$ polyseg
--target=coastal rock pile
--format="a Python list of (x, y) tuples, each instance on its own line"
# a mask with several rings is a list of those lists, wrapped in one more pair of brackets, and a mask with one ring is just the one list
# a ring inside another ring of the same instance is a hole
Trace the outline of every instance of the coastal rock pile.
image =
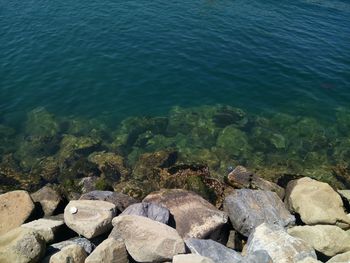
[[(229, 191), (224, 191), (223, 208), (219, 209), (196, 193), (182, 189), (164, 189), (150, 193), (140, 202), (124, 194), (115, 192), (94, 190), (77, 197), (64, 205), (62, 210), (57, 208), (66, 198), (52, 186), (47, 186), (31, 195), (25, 191), (8, 192), (0, 195), (0, 212), (1, 224), (0, 247), (0, 263), (34, 263), (38, 262), (57, 263), (113, 263), (143, 262), (154, 263), (162, 262), (185, 263), (282, 263), (350, 262), (350, 256), (350, 221), (341, 196), (327, 184), (305, 177), (288, 182), (286, 189), (260, 178), (243, 167), (233, 169), (228, 177)], [(250, 183), (246, 180), (246, 176), (254, 179)]]

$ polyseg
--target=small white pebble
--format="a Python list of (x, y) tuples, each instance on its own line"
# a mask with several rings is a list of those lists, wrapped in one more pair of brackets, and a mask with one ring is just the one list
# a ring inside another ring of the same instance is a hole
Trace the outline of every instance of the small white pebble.
[(70, 209), (70, 213), (73, 214), (77, 213), (78, 209), (75, 207), (71, 207)]

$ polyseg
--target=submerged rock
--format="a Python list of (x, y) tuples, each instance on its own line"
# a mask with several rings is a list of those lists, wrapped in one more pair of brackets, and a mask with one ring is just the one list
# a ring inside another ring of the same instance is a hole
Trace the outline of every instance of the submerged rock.
[(127, 250), (133, 259), (139, 262), (161, 262), (172, 259), (174, 255), (185, 253), (185, 248), (183, 240), (179, 235), (176, 230), (164, 224), (157, 222), (145, 217), (128, 215), (122, 215), (113, 219), (113, 225), (114, 227), (110, 237), (120, 237), (124, 240)]
[(155, 203), (168, 208), (170, 212), (174, 217), (177, 232), (184, 238), (207, 238), (218, 233), (227, 222), (228, 218), (225, 212), (220, 211), (207, 201), (195, 193), (184, 190), (176, 189), (169, 189), (149, 194), (143, 201)]

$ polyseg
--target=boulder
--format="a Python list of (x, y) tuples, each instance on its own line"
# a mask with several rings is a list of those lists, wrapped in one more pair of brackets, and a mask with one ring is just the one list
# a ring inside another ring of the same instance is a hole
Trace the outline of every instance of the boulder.
[(97, 200), (109, 202), (114, 204), (119, 213), (123, 212), (126, 208), (132, 204), (134, 204), (138, 202), (133, 198), (125, 194), (109, 191), (100, 191), (96, 190), (83, 194), (80, 198), (80, 200)]
[(322, 262), (317, 260), (317, 259), (309, 257), (305, 258), (301, 260), (299, 260), (295, 263), (322, 263)]
[(55, 240), (55, 235), (65, 227), (64, 221), (60, 220), (40, 219), (38, 220), (32, 221), (23, 225), (20, 227), (30, 229), (37, 232), (43, 237), (46, 242), (46, 243), (50, 243)]
[(167, 208), (174, 217), (176, 229), (182, 238), (205, 238), (220, 231), (223, 226), (227, 223), (228, 217), (226, 213), (219, 210), (207, 201), (195, 193), (189, 191), (177, 189), (167, 190), (163, 190), (149, 194), (143, 201), (146, 202), (156, 203)]
[(179, 235), (176, 230), (166, 225), (148, 218), (134, 215), (122, 215), (113, 219), (113, 224), (114, 228), (110, 236), (116, 239), (121, 238), (124, 240), (127, 250), (133, 259), (138, 262), (160, 262), (172, 259), (174, 255), (185, 253), (185, 248), (183, 240)]
[(55, 243), (47, 247), (47, 254), (49, 255), (54, 253), (58, 251), (63, 249), (63, 248), (73, 244), (79, 245), (79, 246), (83, 247), (83, 248), (87, 254), (91, 254), (94, 249), (95, 249), (95, 245), (92, 242), (85, 238), (81, 238), (77, 237), (78, 238), (74, 238), (57, 243)]
[(253, 253), (248, 255), (245, 257), (240, 261), (237, 262), (239, 263), (273, 263), (272, 259), (271, 258), (268, 253), (264, 250), (258, 250)]
[(206, 240), (202, 239), (196, 239), (190, 238), (185, 240), (186, 245), (191, 252), (191, 253), (210, 258), (212, 260), (216, 263), (227, 263), (238, 262), (242, 260), (242, 256), (237, 252), (231, 249), (230, 249), (219, 243), (209, 239)]
[(336, 191), (334, 191), (332, 187), (326, 183), (320, 182), (307, 177), (305, 177), (300, 179), (289, 182), (287, 186), (285, 202), (290, 211), (300, 214), (301, 219), (304, 223), (309, 225), (322, 224), (329, 224), (331, 225), (336, 224), (343, 228), (349, 228), (350, 224), (350, 218), (345, 215), (342, 199)]
[(214, 261), (207, 257), (205, 257), (195, 254), (184, 254), (182, 255), (177, 255), (173, 257), (173, 263), (215, 263)]
[(276, 192), (276, 193), (282, 200), (284, 197), (285, 192), (283, 188), (274, 183), (270, 182), (259, 177), (252, 172), (246, 169), (245, 167), (241, 166), (237, 166), (228, 174), (227, 179), (227, 183), (236, 188), (258, 189), (259, 190), (269, 191)]
[(265, 222), (269, 224), (276, 224), (283, 227), (295, 224), (295, 219), (285, 207), (283, 203), (276, 193), (269, 191), (243, 189), (235, 191), (224, 199), (224, 209), (228, 214), (233, 227), (243, 235), (248, 237), (253, 230), (259, 225)]
[(45, 241), (42, 236), (35, 232), (31, 230), (19, 227), (19, 228), (14, 229), (4, 235), (0, 236), (0, 263), (31, 263), (38, 262), (45, 252)]
[(128, 254), (127, 254), (124, 242), (120, 240), (116, 240), (112, 238), (108, 238), (99, 245), (96, 248), (90, 255), (86, 258), (85, 263), (128, 263)]
[(284, 263), (293, 263), (303, 259), (309, 257), (316, 259), (316, 254), (313, 248), (307, 244), (304, 240), (292, 236), (288, 234), (286, 230), (282, 227), (277, 225), (271, 225), (264, 223), (257, 227), (251, 234), (248, 239), (246, 251), (247, 255), (251, 254), (259, 250), (265, 250), (269, 255), (272, 258), (273, 262)]
[(166, 208), (153, 203), (141, 202), (143, 203), (139, 203), (131, 205), (124, 210), (121, 215), (135, 215), (147, 217), (151, 219), (162, 223), (167, 224), (169, 220), (169, 210)]
[(39, 202), (43, 210), (45, 216), (49, 216), (53, 215), (58, 207), (62, 201), (62, 198), (60, 194), (49, 186), (45, 186), (39, 190), (31, 195), (32, 198), (34, 202)]
[(111, 223), (113, 218), (116, 214), (115, 205), (109, 202), (93, 200), (78, 200), (76, 201), (70, 201), (66, 207), (64, 213), (64, 220), (67, 226), (79, 234), (87, 238), (92, 238), (107, 232), (113, 227)]
[(350, 252), (344, 252), (346, 253), (339, 254), (333, 257), (329, 260), (328, 259), (327, 263), (346, 263), (350, 262)]
[(8, 192), (4, 194), (0, 195), (0, 235), (1, 235), (13, 229), (18, 227), (24, 223), (28, 219), (32, 213), (35, 207), (33, 202), (28, 192), (24, 191), (11, 191), (13, 192)]
[(295, 237), (301, 238), (316, 250), (328, 256), (334, 256), (338, 254), (350, 251), (350, 236), (347, 232), (336, 226), (332, 225), (316, 225), (314, 226), (298, 226), (288, 229), (289, 234)]
[(86, 259), (87, 255), (84, 249), (80, 246), (76, 244), (72, 244), (61, 249), (61, 250), (49, 257), (44, 260), (44, 263), (64, 263), (68, 262), (77, 263), (84, 263), (85, 259)]

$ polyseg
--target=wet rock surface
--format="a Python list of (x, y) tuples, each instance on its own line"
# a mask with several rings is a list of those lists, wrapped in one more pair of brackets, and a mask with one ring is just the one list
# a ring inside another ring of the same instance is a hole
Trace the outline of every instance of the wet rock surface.
[(269, 224), (275, 224), (284, 227), (295, 224), (295, 219), (285, 207), (283, 203), (277, 195), (278, 194), (268, 191), (255, 190), (245, 189), (235, 191), (230, 195), (225, 198), (224, 205), (224, 209), (228, 214), (233, 227), (243, 235), (248, 237), (250, 234), (256, 227), (265, 222)]

